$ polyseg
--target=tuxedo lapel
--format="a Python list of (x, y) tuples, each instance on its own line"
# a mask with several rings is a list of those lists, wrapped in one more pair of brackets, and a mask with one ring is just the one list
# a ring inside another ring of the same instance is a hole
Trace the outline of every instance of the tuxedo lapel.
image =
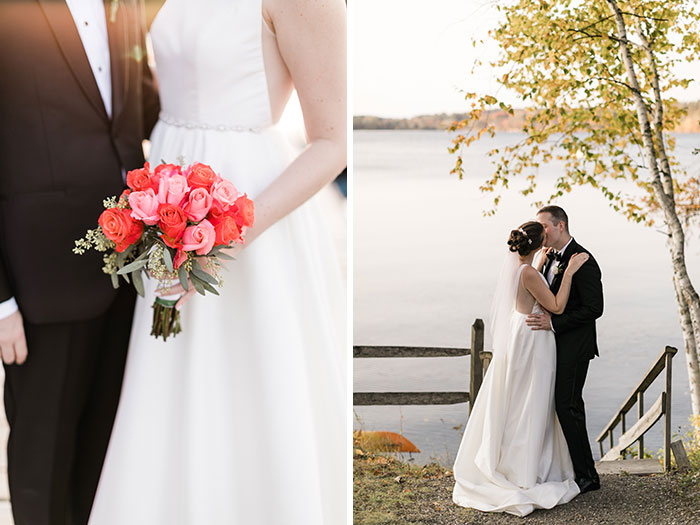
[(65, 59), (82, 90), (91, 104), (107, 120), (107, 113), (80, 37), (71, 13), (65, 1), (61, 0), (38, 0), (50, 27)]
[(116, 9), (112, 9), (110, 0), (104, 0), (110, 53), (112, 90), (112, 123), (116, 122), (118, 117), (124, 108), (128, 83), (128, 33), (127, 8), (123, 4), (125, 0), (116, 4)]
[(563, 272), (566, 268), (571, 257), (576, 251), (578, 246), (573, 238), (569, 244), (562, 254), (560, 264), (561, 271), (554, 275), (550, 288), (555, 294), (558, 291), (563, 274)]

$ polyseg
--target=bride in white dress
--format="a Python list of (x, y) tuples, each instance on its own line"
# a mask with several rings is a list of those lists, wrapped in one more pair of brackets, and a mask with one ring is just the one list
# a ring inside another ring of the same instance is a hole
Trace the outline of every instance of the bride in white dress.
[[(226, 268), (220, 296), (186, 296), (181, 302), (182, 333), (164, 343), (150, 336), (154, 282), (137, 303), (121, 400), (90, 520), (91, 525), (337, 525), (346, 523), (347, 475), (345, 292), (333, 244), (312, 195), (334, 178), (346, 163), (346, 96), (345, 3), (341, 0), (167, 0), (150, 28), (163, 113), (152, 135), (151, 163), (201, 162), (209, 165), (256, 201), (256, 223), (248, 232), (246, 244)], [(298, 92), (309, 145), (297, 157), (276, 125), (294, 86)]]
[(452, 500), (458, 505), (485, 511), (505, 512), (523, 517), (537, 508), (549, 508), (568, 502), (579, 494), (567, 445), (555, 412), (554, 391), (556, 364), (556, 346), (553, 331), (532, 330), (525, 322), (528, 315), (546, 309), (553, 313), (560, 313), (567, 303), (573, 274), (588, 260), (588, 254), (573, 255), (564, 273), (561, 286), (556, 296), (552, 294), (543, 275), (531, 263), (545, 240), (544, 228), (537, 222), (529, 222), (512, 231), (508, 242), (511, 252), (503, 266), (491, 309), (491, 329), (493, 341), (493, 357), (470, 415), (453, 468), (455, 483)]

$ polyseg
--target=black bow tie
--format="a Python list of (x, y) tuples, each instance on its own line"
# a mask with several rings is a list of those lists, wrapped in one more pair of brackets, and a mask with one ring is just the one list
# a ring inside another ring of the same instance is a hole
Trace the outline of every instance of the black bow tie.
[(552, 250), (546, 254), (548, 259), (553, 261), (554, 260), (561, 261), (562, 259), (562, 254), (556, 250)]

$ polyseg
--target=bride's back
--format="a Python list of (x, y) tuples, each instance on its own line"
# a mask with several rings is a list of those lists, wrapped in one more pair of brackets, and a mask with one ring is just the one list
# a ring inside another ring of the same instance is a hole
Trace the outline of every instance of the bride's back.
[(516, 293), (515, 307), (516, 311), (522, 314), (528, 314), (532, 313), (536, 303), (536, 299), (534, 297), (527, 289), (524, 285), (524, 280), (522, 277), (523, 272), (528, 271), (537, 271), (529, 265), (523, 265), (520, 271), (519, 276)]

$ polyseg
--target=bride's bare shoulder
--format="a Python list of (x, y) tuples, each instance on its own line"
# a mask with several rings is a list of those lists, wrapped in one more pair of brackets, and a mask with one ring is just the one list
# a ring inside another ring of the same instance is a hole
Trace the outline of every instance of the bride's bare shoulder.
[[(342, 0), (262, 0), (262, 10), (265, 21), (271, 28), (274, 32), (275, 19), (280, 19), (286, 21), (296, 21), (296, 23), (303, 24), (311, 23), (318, 16), (333, 16), (340, 12), (345, 13), (345, 2)], [(333, 22), (332, 17), (328, 22)]]
[(536, 281), (536, 280), (540, 280), (539, 273), (537, 269), (530, 265), (528, 265), (523, 268), (522, 273), (522, 278), (526, 284), (532, 283)]

